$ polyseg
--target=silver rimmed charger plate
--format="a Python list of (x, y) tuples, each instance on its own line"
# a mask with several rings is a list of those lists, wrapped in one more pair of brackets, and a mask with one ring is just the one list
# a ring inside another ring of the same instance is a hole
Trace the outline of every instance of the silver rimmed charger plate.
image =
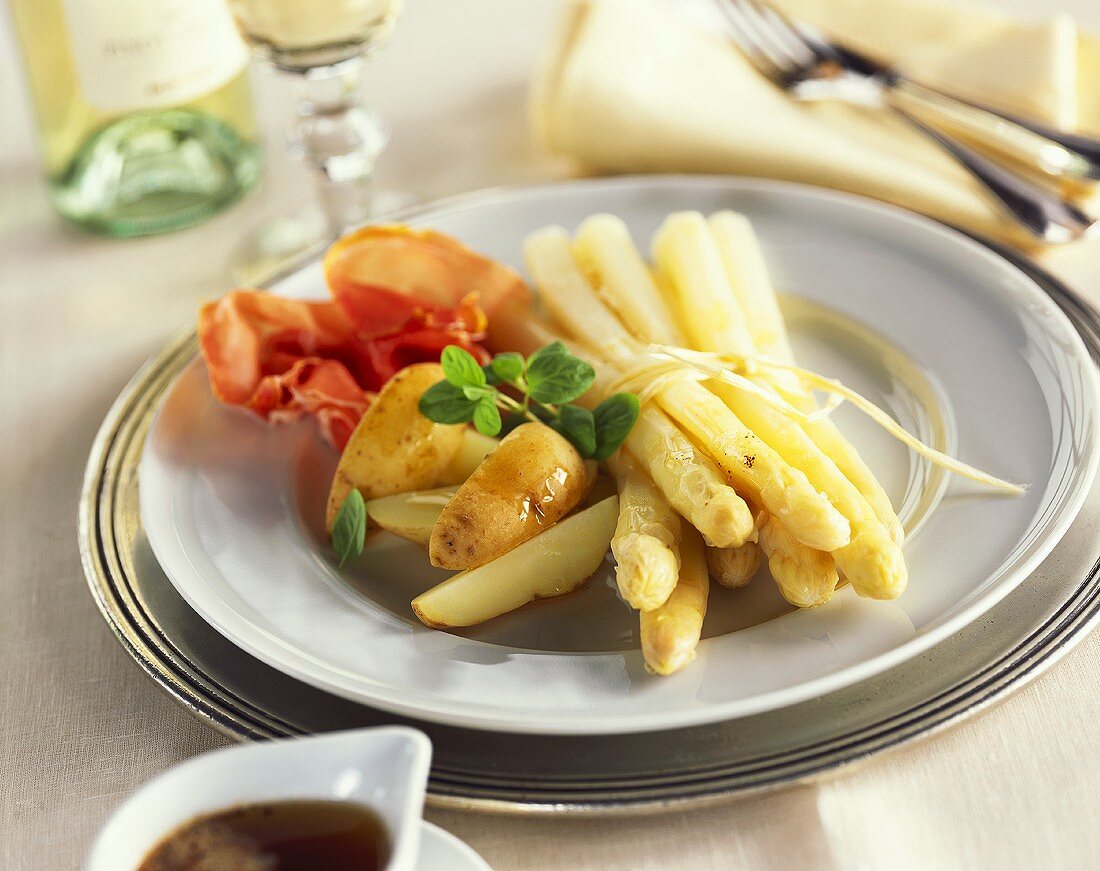
[[(435, 802), (488, 809), (588, 811), (649, 808), (704, 801), (812, 777), (937, 730), (982, 709), (1031, 678), (1061, 655), (1095, 623), (1100, 606), (1095, 528), (1100, 517), (1100, 493), (1094, 490), (1070, 532), (1034, 575), (984, 617), (916, 659), (853, 687), (784, 709), (715, 725), (678, 730), (675, 742), (664, 732), (603, 737), (516, 735), (414, 722), (430, 734), (437, 749), (430, 793)], [(153, 556), (141, 526), (137, 470), (149, 423), (166, 389), (195, 354), (194, 335), (182, 336), (138, 374), (108, 415), (90, 458), (82, 507), (81, 542), (86, 570), (98, 604), (124, 646), (155, 680), (197, 715), (228, 734), (245, 740), (402, 720), (302, 684), (248, 656), (208, 626), (180, 599)], [(1070, 316), (1095, 358), (1100, 356), (1100, 321), (1052, 277), (1001, 252), (1032, 276)]]

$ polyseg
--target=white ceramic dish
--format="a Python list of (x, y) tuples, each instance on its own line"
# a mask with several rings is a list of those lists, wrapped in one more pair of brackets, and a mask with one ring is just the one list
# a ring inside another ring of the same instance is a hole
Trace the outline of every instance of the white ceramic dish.
[(449, 832), (427, 821), (421, 821), (421, 830), (420, 849), (416, 867), (418, 871), (491, 871), (491, 866), (475, 851), (471, 847)]
[(240, 805), (286, 800), (338, 800), (363, 804), (379, 815), (391, 837), (393, 850), (388, 871), (411, 871), (425, 866), (417, 864), (422, 838), (431, 842), (430, 850), (446, 850), (447, 838), (421, 831), (421, 816), (432, 748), (424, 733), (404, 727), (384, 727), (346, 731), (313, 737), (231, 747), (198, 756), (153, 779), (123, 803), (107, 823), (90, 851), (85, 871), (132, 871), (161, 839), (192, 818)]
[[(538, 604), (461, 636), (426, 630), (407, 609), (411, 597), (439, 578), (416, 547), (379, 535), (352, 571), (336, 573), (320, 527), (321, 507), (335, 459), (307, 425), (272, 429), (211, 399), (199, 361), (170, 390), (148, 437), (141, 468), (142, 519), (156, 556), (183, 597), (218, 630), (267, 664), (324, 689), (379, 707), (429, 720), (510, 731), (577, 734), (642, 731), (705, 723), (777, 708), (840, 688), (904, 661), (946, 637), (999, 601), (1050, 551), (1075, 515), (1096, 469), (1096, 374), (1082, 343), (1062, 313), (1025, 275), (988, 251), (930, 221), (854, 197), (786, 184), (728, 179), (651, 177), (569, 183), (494, 193), (422, 210), (413, 221), (452, 233), (474, 247), (520, 266), (522, 237), (548, 222), (572, 226), (597, 210), (620, 214), (643, 243), (668, 211), (735, 207), (753, 218), (779, 286), (801, 300), (787, 314), (803, 363), (841, 379), (889, 409), (900, 421), (974, 465), (1032, 485), (1023, 498), (994, 497), (940, 478), (848, 408), (836, 417), (873, 466), (913, 529), (906, 548), (911, 574), (909, 590), (897, 602), (866, 602), (844, 589), (824, 608), (790, 614), (768, 582), (713, 595), (698, 662), (672, 679), (651, 678), (643, 671), (633, 618), (599, 576), (580, 594)], [(276, 290), (298, 296), (324, 295), (316, 264), (288, 278)]]

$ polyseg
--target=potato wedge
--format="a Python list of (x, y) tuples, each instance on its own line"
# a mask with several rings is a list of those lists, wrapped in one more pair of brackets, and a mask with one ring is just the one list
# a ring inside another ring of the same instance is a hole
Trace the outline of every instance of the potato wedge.
[(433, 529), (443, 509), (453, 496), (457, 488), (452, 486), (407, 493), (396, 494), (369, 501), (366, 505), (368, 516), (371, 523), (391, 533), (423, 546), (427, 546)]
[(484, 435), (472, 428), (467, 427), (463, 432), (462, 442), (454, 458), (440, 476), (438, 483), (442, 485), (458, 485), (465, 481), (491, 452), (500, 444), (500, 440)]
[(618, 517), (618, 498), (613, 496), (595, 505), (568, 517), (489, 563), (454, 576), (418, 596), (412, 603), (413, 610), (423, 624), (436, 628), (472, 626), (516, 609), (533, 600), (563, 595), (577, 589), (599, 568), (608, 550)]
[(441, 514), (429, 541), (429, 557), (434, 566), (454, 570), (463, 570), (486, 564), (533, 537), (565, 515), (582, 500), (592, 482), (582, 458), (566, 439), (545, 425), (533, 422), (522, 425), (509, 433), (458, 490)]
[(326, 515), (326, 528), (330, 530), (343, 501), (353, 488), (358, 489), (367, 501), (387, 495), (432, 487), (456, 455), (463, 442), (465, 426), (437, 424), (420, 414), (417, 403), (425, 390), (443, 379), (442, 367), (434, 363), (421, 363), (402, 369), (385, 385), (352, 434), (339, 461), (329, 494)]

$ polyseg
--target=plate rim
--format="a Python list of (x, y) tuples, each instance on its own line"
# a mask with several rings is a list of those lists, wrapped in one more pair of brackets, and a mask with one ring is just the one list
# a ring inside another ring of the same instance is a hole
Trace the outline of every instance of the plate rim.
[[(890, 650), (794, 686), (700, 708), (612, 715), (593, 718), (546, 713), (535, 720), (516, 721), (514, 715), (494, 711), (472, 714), (455, 702), (410, 704), (399, 699), (358, 692), (325, 675), (272, 653), (263, 643), (254, 643), (250, 627), (233, 629), (190, 594), (186, 584), (179, 584), (158, 552), (158, 561), (184, 599), (213, 627), (251, 655), (283, 673), (330, 693), (400, 715), (476, 729), (566, 735), (644, 732), (656, 729), (691, 727), (774, 710), (850, 686), (903, 663), (948, 638), (995, 606), (1034, 570), (1063, 537), (1080, 510), (1100, 462), (1100, 451), (1094, 443), (1086, 462), (1057, 506), (1056, 518), (1044, 522), (1045, 534), (1042, 541), (994, 587), (978, 595), (973, 602)], [(1006, 266), (1020, 275), (1027, 293), (1041, 297), (1074, 347), (1073, 359), (1089, 359), (1089, 353), (1076, 328), (1046, 292), (1016, 264), (961, 233), (924, 217), (860, 196), (788, 182), (720, 176), (662, 175), (573, 180), (493, 188), (418, 205), (391, 216), (385, 220), (413, 220), (475, 208), (481, 208), (529, 194), (567, 189), (698, 187), (787, 192), (847, 208), (888, 214), (918, 228), (917, 233), (928, 230), (1003, 270)], [(1085, 392), (1095, 396), (1100, 390), (1095, 366), (1085, 366)], [(305, 268), (314, 257), (287, 270), (281, 278)], [(1085, 411), (1095, 418), (1100, 412), (1095, 401)]]

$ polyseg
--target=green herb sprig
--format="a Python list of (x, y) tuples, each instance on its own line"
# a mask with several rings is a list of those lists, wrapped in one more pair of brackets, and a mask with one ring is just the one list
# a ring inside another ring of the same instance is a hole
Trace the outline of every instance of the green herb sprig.
[[(589, 389), (596, 378), (592, 365), (570, 353), (562, 342), (556, 341), (526, 358), (515, 352), (501, 353), (483, 367), (466, 349), (451, 345), (443, 350), (440, 362), (446, 379), (424, 392), (419, 403), (420, 412), (434, 422), (452, 424), (472, 422), (478, 432), (493, 437), (525, 421), (541, 422), (556, 430), (574, 445), (582, 457), (604, 460), (617, 450), (631, 430), (639, 414), (639, 399), (632, 393), (616, 393), (592, 410), (571, 403)], [(521, 395), (519, 401), (502, 391), (499, 385), (510, 385)]]
[(342, 568), (348, 560), (358, 557), (363, 551), (367, 526), (367, 511), (364, 498), (359, 490), (352, 489), (342, 504), (333, 524), (331, 535), (333, 546), (339, 558), (338, 567)]

